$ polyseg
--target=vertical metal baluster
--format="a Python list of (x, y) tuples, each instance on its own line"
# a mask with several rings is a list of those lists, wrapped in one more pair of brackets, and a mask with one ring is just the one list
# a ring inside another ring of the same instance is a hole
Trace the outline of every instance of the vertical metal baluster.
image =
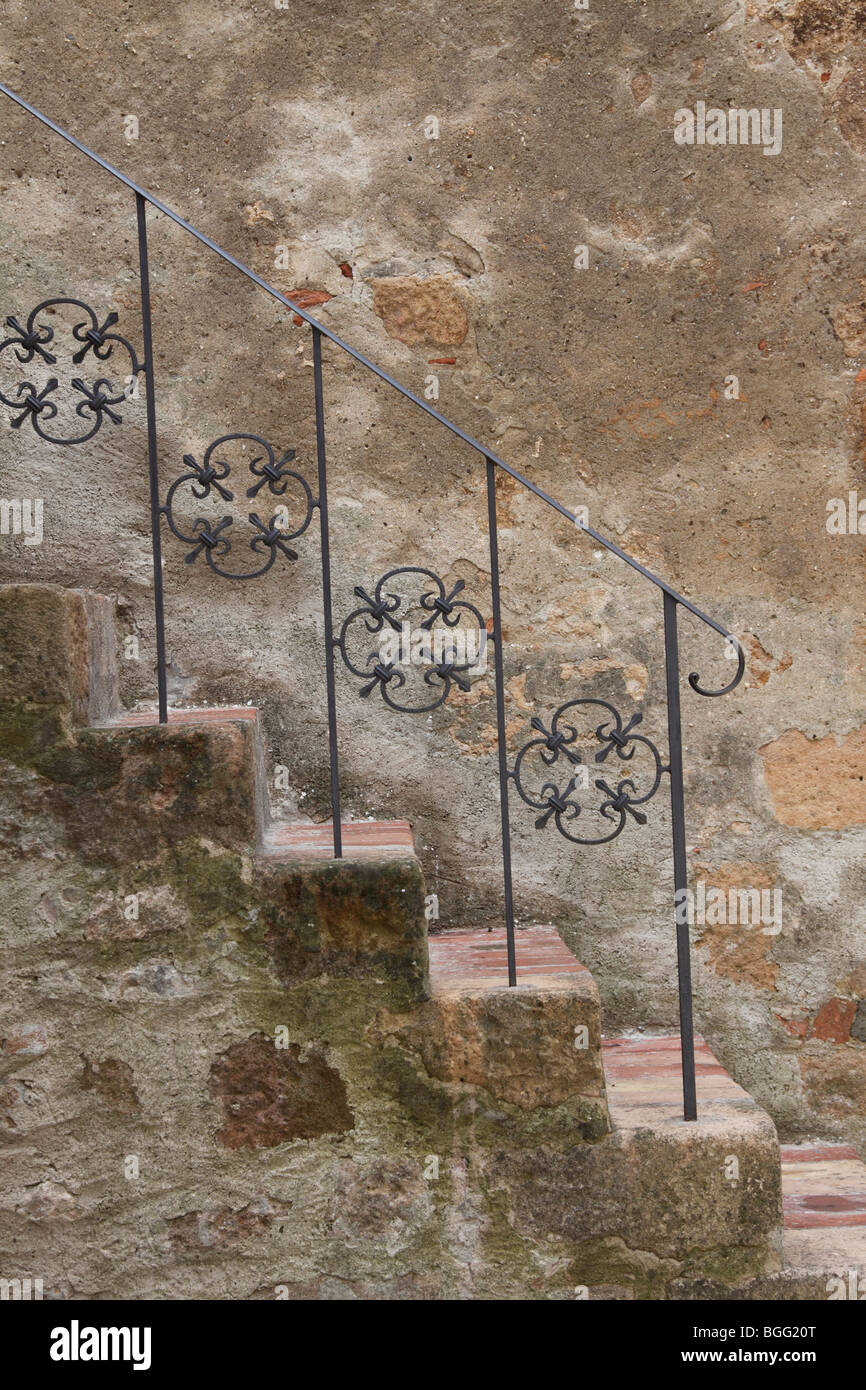
[(156, 638), (159, 723), (167, 723), (167, 691), (161, 542), (161, 510), (158, 468), (154, 370), (146, 216), (146, 203), (141, 194), (136, 193), (136, 201), (142, 316), (143, 347), (146, 384), (146, 410), (148, 441), (148, 457)]
[(685, 830), (679, 681), (679, 668), (676, 600), (665, 591), (664, 604), (665, 659), (672, 826), (680, 1029), (684, 1114), (686, 1121), (697, 1119), (693, 1021), (687, 893), (687, 864)]
[(334, 652), (330, 560), (324, 416), (322, 375), (321, 332), (313, 327), (313, 351), (318, 474), (318, 501), (320, 520), (324, 629), (328, 722), (332, 821), (334, 857), (342, 858), (342, 838), (334, 666)]
[(496, 465), (486, 457), (488, 515), (491, 576), (495, 686), (496, 691), (499, 782), (502, 837), (504, 892), (508, 973), (509, 987), (516, 986), (516, 972), (510, 831), (508, 799), (508, 775), (506, 743), (499, 563), (495, 486)]

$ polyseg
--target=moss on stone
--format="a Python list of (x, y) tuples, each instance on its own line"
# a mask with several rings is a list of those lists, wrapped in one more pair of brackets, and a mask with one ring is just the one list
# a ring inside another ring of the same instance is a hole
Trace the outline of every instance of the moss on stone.
[(451, 1150), (455, 1125), (455, 1118), (453, 1101), (446, 1088), (427, 1077), (401, 1049), (392, 1045), (376, 1051), (373, 1070), (377, 1084), (400, 1107), (401, 1115), (412, 1125), (429, 1132), (432, 1144)]
[(253, 885), (245, 875), (243, 856), (227, 850), (215, 852), (197, 838), (170, 848), (155, 877), (170, 884), (186, 904), (197, 925), (206, 928), (218, 922), (242, 923), (245, 914), (257, 905), (257, 896)]
[(690, 1250), (684, 1258), (682, 1268), (682, 1277), (713, 1280), (727, 1286), (736, 1286), (753, 1277), (775, 1273), (781, 1268), (781, 1259), (778, 1253), (765, 1245), (733, 1244), (702, 1250)]
[(676, 1278), (681, 1269), (680, 1263), (672, 1259), (660, 1258), (652, 1252), (631, 1249), (620, 1236), (592, 1238), (580, 1243), (574, 1252), (565, 1272), (566, 1284), (576, 1287), (585, 1287), (590, 1291), (597, 1286), (619, 1286), (630, 1290), (634, 1299), (649, 1300), (664, 1299), (671, 1279)]
[(22, 701), (0, 702), (0, 756), (20, 767), (41, 771), (45, 769), (43, 775), (49, 776), (55, 748), (70, 744), (72, 739), (63, 707), (30, 704)]
[(318, 974), (395, 979), (406, 983), (411, 998), (424, 998), (428, 993), (426, 922), (424, 916), (424, 883), (417, 860), (406, 858), (368, 861), (313, 861), (256, 865), (261, 884), (263, 940), (271, 953), (279, 976), (288, 986)]
[(556, 1106), (540, 1107), (528, 1112), (493, 1097), (479, 1090), (475, 1092), (479, 1110), (474, 1118), (475, 1141), (486, 1147), (534, 1148), (540, 1144), (566, 1149), (580, 1143), (598, 1143), (610, 1134), (610, 1125), (606, 1102), (596, 1097), (575, 1097)]

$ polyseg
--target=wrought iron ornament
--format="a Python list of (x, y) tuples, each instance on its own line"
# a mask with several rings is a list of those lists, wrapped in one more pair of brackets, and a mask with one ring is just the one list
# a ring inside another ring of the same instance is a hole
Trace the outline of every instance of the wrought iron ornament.
[[(291, 561), (298, 559), (298, 553), (286, 543), (305, 533), (319, 504), (303, 476), (287, 466), (295, 457), (295, 450), (288, 449), (277, 462), (274, 448), (262, 437), (247, 433), (223, 435), (208, 447), (200, 465), (190, 453), (182, 458), (188, 470), (171, 484), (161, 509), (173, 534), (190, 548), (184, 563), (192, 565), (202, 554), (213, 573), (229, 579), (247, 580), (261, 576), (273, 566), (279, 553)], [(234, 441), (251, 442), (265, 452), (244, 461), (253, 479), (244, 495), (253, 500), (265, 490), (267, 495), (282, 499), (292, 482), (300, 489), (303, 514), (299, 525), (293, 531), (279, 525), (277, 512), (266, 523), (257, 511), (247, 514), (254, 533), (248, 538), (248, 547), (257, 563), (252, 570), (234, 571), (223, 568), (220, 562), (233, 550), (231, 527), (235, 524), (231, 515), (225, 515), (217, 521), (200, 516), (195, 518), (189, 534), (179, 525), (174, 513), (175, 500), (179, 489), (188, 486), (190, 495), (199, 501), (217, 495), (227, 502), (234, 501), (235, 495), (224, 483), (232, 471), (232, 463), (214, 458), (215, 450)]]
[(690, 686), (696, 693), (708, 697), (719, 697), (731, 692), (739, 683), (744, 673), (746, 655), (742, 644), (733, 635), (727, 635), (726, 640), (729, 646), (735, 648), (738, 662), (737, 669), (731, 681), (719, 689), (704, 688), (700, 683), (700, 675), (695, 672), (690, 672), (687, 679)]
[[(88, 317), (67, 330), (73, 340), (67, 355), (72, 366), (90, 365), (91, 353), (93, 364), (109, 362), (117, 344), (129, 355), (129, 369), (124, 375), (133, 385), (144, 368), (129, 341), (118, 333), (109, 331), (119, 320), (116, 312), (109, 313), (101, 324), (93, 308), (76, 299), (60, 297), (43, 301), (30, 312), (25, 327), (11, 314), (4, 322), (14, 332), (0, 344), (0, 363), (37, 364), (44, 368), (58, 365), (63, 355), (54, 333), (59, 324), (37, 323), (39, 316), (55, 306), (69, 305), (83, 311)], [(84, 432), (67, 438), (44, 427), (58, 416), (58, 405), (64, 397), (55, 395), (61, 388), (61, 377), (52, 375), (40, 384), (30, 380), (19, 381), (12, 395), (0, 391), (0, 400), (14, 413), (10, 424), (16, 430), (29, 420), (38, 436), (48, 442), (64, 445), (80, 444), (92, 438), (100, 429), (105, 418), (119, 425), (123, 417), (112, 408), (130, 397), (131, 387), (116, 389), (111, 379), (102, 375), (90, 383), (78, 374), (64, 383), (82, 396), (75, 406), (75, 414), (88, 425)]]
[[(362, 586), (356, 586), (353, 593), (364, 601), (344, 621), (334, 644), (340, 651), (347, 668), (365, 683), (358, 692), (365, 699), (377, 688), (387, 706), (399, 712), (419, 713), (432, 711), (443, 704), (454, 685), (465, 692), (471, 688), (468, 676), (485, 658), (488, 633), (483, 616), (473, 604), (457, 597), (465, 588), (464, 580), (459, 580), (448, 593), (441, 578), (429, 569), (411, 566), (392, 569), (378, 580), (372, 597)], [(349, 654), (348, 641), (353, 624), (363, 622), (362, 632), (381, 635), (387, 626), (403, 640), (412, 610), (422, 610), (417, 632), (428, 634), (430, 641), (430, 657), (416, 664), (383, 659), (381, 645), (367, 654), (362, 665)], [(419, 582), (420, 597), (407, 600), (400, 592), (388, 592), (385, 586), (397, 576), (417, 575), (433, 582), (435, 588), (431, 590)], [(435, 692), (432, 699), (414, 683), (422, 703), (405, 703), (394, 697), (397, 691), (412, 691), (411, 672), (423, 671), (422, 684)], [(455, 640), (448, 645), (442, 640), (442, 628), (436, 629), (437, 621), (455, 633)], [(476, 636), (477, 644), (470, 655), (466, 638)], [(465, 648), (461, 654), (456, 634), (458, 628)], [(467, 614), (471, 620), (469, 625), (464, 624)]]
[[(539, 735), (521, 749), (509, 774), (518, 793), (525, 803), (541, 813), (535, 821), (536, 829), (544, 829), (552, 817), (559, 832), (574, 843), (588, 845), (608, 843), (622, 832), (629, 816), (638, 824), (646, 825), (647, 816), (637, 808), (648, 802), (658, 789), (664, 768), (656, 746), (644, 735), (631, 732), (643, 720), (640, 713), (635, 713), (624, 727), (619, 711), (602, 699), (586, 698), (569, 701), (555, 711), (548, 730), (540, 719), (532, 718), (531, 725)], [(587, 766), (574, 746), (580, 735), (572, 724), (560, 722), (568, 710), (597, 705), (610, 716), (595, 728), (594, 737), (602, 746), (594, 757), (595, 764), (603, 764), (612, 753), (623, 762), (631, 763), (639, 744), (649, 750), (652, 770), (649, 789), (639, 794), (633, 777), (610, 776), (615, 786), (603, 778), (595, 778), (594, 787), (605, 796), (594, 809), (607, 821), (616, 822), (608, 834), (583, 836), (574, 833), (574, 824), (585, 808), (574, 794), (583, 786), (574, 769)], [(547, 769), (562, 760), (569, 780), (545, 781), (538, 792), (532, 793), (524, 784), (524, 760), (536, 752)]]

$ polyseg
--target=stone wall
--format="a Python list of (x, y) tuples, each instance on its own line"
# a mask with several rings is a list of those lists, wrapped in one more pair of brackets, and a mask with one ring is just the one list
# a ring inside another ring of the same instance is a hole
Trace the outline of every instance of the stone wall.
[[(866, 948), (864, 944), (864, 569), (856, 506), (863, 491), (866, 327), (862, 225), (866, 43), (862, 0), (666, 0), (426, 5), (405, 10), (312, 3), (298, 9), (232, 2), (85, 6), (7, 5), (0, 43), (0, 78), (135, 177), (284, 291), (302, 291), (324, 321), (418, 392), (438, 388), (438, 407), (744, 637), (749, 656), (745, 685), (718, 702), (683, 694), (692, 878), (720, 888), (782, 890), (782, 932), (707, 922), (696, 927), (696, 1021), (737, 1078), (771, 1111), (788, 1137), (812, 1132), (866, 1142)], [(503, 477), (499, 496), (511, 753), (527, 738), (530, 720), (581, 694), (608, 699), (664, 741), (660, 595)], [(216, 437), (235, 430), (261, 434), (314, 476), (310, 332), (158, 215), (150, 221), (161, 467), (164, 487)], [(446, 433), (327, 346), (325, 353), (336, 613), (395, 563), (428, 565), (489, 612), (483, 465)], [(171, 696), (175, 702), (256, 702), (263, 710), (267, 768), (288, 767), (290, 789), (270, 785), (282, 812), (328, 814), (317, 544), (312, 530), (289, 562), (248, 586), (220, 581), (165, 540)], [(500, 910), (492, 681), (483, 679), (427, 719), (393, 715), (338, 676), (344, 790), (349, 813), (409, 816), (442, 926), (495, 921)], [(152, 698), (154, 652), (142, 398), (88, 443), (70, 450), (39, 443), (28, 424), (3, 436), (2, 497), (45, 499), (43, 544), (0, 534), (1, 577), (79, 584), (120, 596), (119, 650), (139, 653), (121, 664), (123, 701)], [(576, 850), (518, 806), (514, 814), (516, 893), (521, 921), (554, 921), (598, 980), (609, 1025), (675, 1024), (668, 817), (657, 798), (648, 819), (605, 849)], [(80, 296), (141, 347), (132, 196), (12, 107), (5, 105), (0, 163), (0, 311), (19, 317), (50, 295)], [(782, 150), (676, 144), (674, 113), (701, 103), (783, 112)], [(717, 642), (683, 620), (683, 667), (722, 680), (727, 666)], [(845, 534), (828, 531), (832, 498), (846, 501)], [(124, 1088), (123, 1075), (92, 1071), (93, 1082)]]

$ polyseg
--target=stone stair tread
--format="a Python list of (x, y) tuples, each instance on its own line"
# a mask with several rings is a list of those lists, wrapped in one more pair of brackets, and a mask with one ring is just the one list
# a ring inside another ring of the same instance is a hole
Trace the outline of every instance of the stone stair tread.
[[(258, 716), (258, 709), (253, 706), (209, 706), (198, 708), (173, 708), (168, 710), (168, 726), (187, 725), (244, 719), (255, 722)], [(98, 727), (111, 728), (159, 726), (158, 710), (146, 710), (144, 711), (125, 711), (112, 716)]]
[(788, 1263), (800, 1267), (844, 1268), (866, 1265), (866, 1165), (850, 1145), (817, 1142), (798, 1145), (786, 1145), (781, 1147), (785, 1258)]
[(807, 1229), (786, 1227), (783, 1236), (784, 1266), (790, 1270), (817, 1270), (842, 1273), (854, 1267), (861, 1275), (866, 1275), (866, 1226), (838, 1226)]
[(783, 1162), (800, 1165), (815, 1163), (838, 1162), (844, 1160), (860, 1161), (858, 1152), (852, 1145), (830, 1142), (815, 1141), (798, 1144), (780, 1145), (780, 1151)]
[[(491, 929), (477, 928), (449, 930), (429, 936), (430, 981), (433, 991), (454, 988), (458, 983), (475, 988), (507, 986), (507, 952), (505, 927)], [(573, 955), (552, 926), (530, 926), (515, 929), (515, 951), (518, 985), (535, 985), (541, 978), (548, 982), (551, 977), (566, 981), (589, 976), (589, 971)]]
[[(414, 844), (410, 822), (406, 820), (342, 822), (342, 844), (344, 857), (348, 859), (365, 858), (369, 859), (414, 856)], [(275, 822), (265, 829), (259, 853), (268, 858), (295, 859), (333, 859), (333, 830), (331, 822), (317, 823)]]
[(795, 1145), (782, 1145), (780, 1150), (784, 1225), (783, 1249), (786, 1268), (797, 1270), (820, 1270), (824, 1276), (828, 1271), (843, 1275), (855, 1269), (861, 1277), (866, 1269), (866, 1166), (852, 1145), (814, 1141)]
[[(610, 1037), (602, 1041), (602, 1052), (611, 1116), (618, 1128), (631, 1128), (639, 1124), (682, 1119), (682, 1081), (679, 1034)], [(755, 1106), (752, 1097), (731, 1078), (702, 1037), (695, 1034), (695, 1065), (698, 1108), (713, 1102), (737, 1102)]]

